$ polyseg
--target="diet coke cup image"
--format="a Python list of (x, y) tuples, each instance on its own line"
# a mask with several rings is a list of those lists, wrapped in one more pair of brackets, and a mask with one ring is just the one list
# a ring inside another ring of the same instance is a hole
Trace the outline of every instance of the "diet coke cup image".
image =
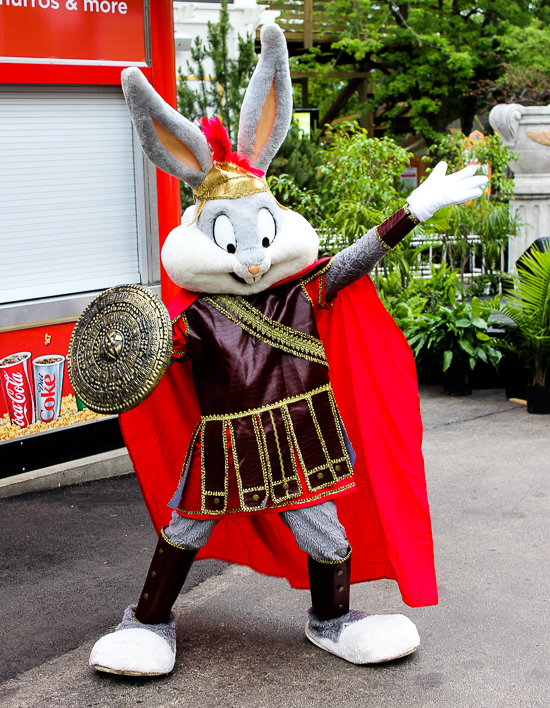
[(6, 398), (11, 424), (24, 428), (35, 422), (35, 407), (30, 367), (31, 352), (19, 352), (0, 359), (0, 373), (1, 385)]
[(36, 405), (36, 420), (45, 423), (51, 422), (60, 416), (63, 382), (63, 377), (65, 357), (61, 355), (44, 355), (33, 359)]

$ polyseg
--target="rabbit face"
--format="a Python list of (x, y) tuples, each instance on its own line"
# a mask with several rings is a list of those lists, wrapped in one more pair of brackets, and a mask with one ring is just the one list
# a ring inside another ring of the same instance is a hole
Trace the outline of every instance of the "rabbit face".
[(189, 225), (197, 209), (193, 205), (184, 214), (181, 225), (170, 233), (162, 249), (162, 262), (170, 278), (179, 286), (195, 292), (249, 295), (260, 292), (280, 281), (298, 273), (316, 260), (319, 242), (316, 232), (301, 215), (291, 210), (282, 210), (268, 194), (256, 194), (232, 200), (218, 200), (207, 202), (195, 223)]

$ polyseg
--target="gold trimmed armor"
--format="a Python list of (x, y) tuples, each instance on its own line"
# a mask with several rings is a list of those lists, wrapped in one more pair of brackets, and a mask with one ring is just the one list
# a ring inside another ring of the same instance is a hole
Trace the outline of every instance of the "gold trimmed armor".
[[(194, 381), (202, 416), (188, 448), (179, 490), (173, 503), (184, 515), (203, 516), (297, 506), (353, 488), (350, 447), (338, 411), (329, 380), (327, 359), (315, 323), (314, 306), (324, 307), (322, 277), (328, 266), (323, 263), (306, 281), (294, 280), (249, 297), (204, 295), (196, 300), (175, 323), (184, 337), (176, 338), (175, 353), (187, 355), (191, 360)], [(200, 490), (196, 481), (200, 457)], [(187, 474), (192, 466), (195, 474)]]

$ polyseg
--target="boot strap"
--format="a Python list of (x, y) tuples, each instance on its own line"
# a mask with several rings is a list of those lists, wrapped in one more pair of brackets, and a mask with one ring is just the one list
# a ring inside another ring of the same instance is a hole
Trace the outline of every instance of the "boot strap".
[(136, 620), (145, 624), (157, 624), (169, 622), (171, 609), (182, 588), (191, 566), (198, 552), (198, 549), (188, 549), (179, 547), (172, 543), (161, 533), (135, 613)]
[(338, 562), (326, 562), (320, 561), (308, 555), (308, 566), (313, 613), (322, 621), (336, 618), (348, 613), (349, 609), (351, 565), (351, 548), (346, 558)]

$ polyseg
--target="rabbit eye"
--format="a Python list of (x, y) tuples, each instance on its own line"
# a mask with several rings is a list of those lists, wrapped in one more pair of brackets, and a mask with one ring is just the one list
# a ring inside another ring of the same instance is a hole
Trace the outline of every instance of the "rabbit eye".
[(262, 240), (262, 245), (264, 248), (268, 248), (274, 240), (276, 233), (276, 227), (274, 219), (270, 211), (266, 208), (261, 208), (258, 213), (258, 232)]
[(230, 219), (225, 215), (221, 215), (216, 218), (214, 225), (214, 239), (217, 245), (221, 248), (232, 254), (236, 252), (236, 239), (234, 230)]

